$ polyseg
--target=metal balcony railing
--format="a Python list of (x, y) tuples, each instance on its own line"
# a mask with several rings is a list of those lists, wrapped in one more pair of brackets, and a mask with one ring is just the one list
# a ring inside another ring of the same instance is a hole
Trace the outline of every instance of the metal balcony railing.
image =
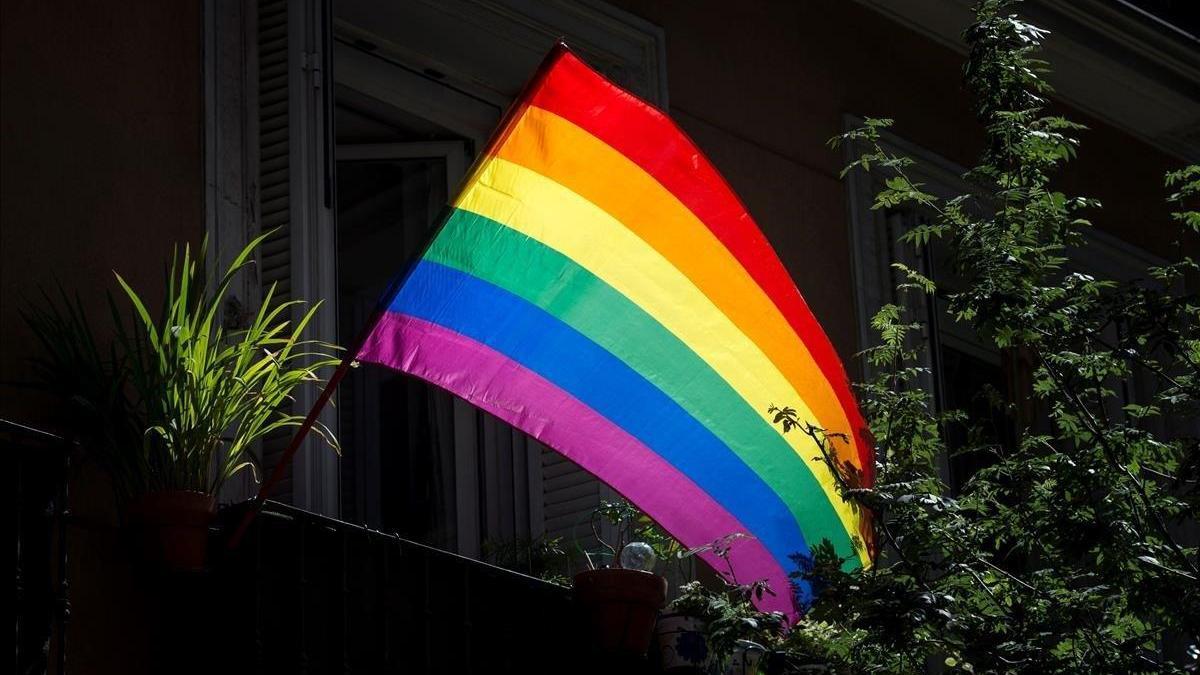
[[(118, 672), (227, 673), (571, 673), (589, 671), (588, 651), (569, 589), (495, 566), (283, 504), (268, 501), (236, 551), (228, 551), (223, 537), (243, 516), (242, 506), (223, 510), (212, 530), (208, 569), (197, 573), (173, 573), (139, 564), (126, 537), (108, 526), (72, 517), (67, 508), (71, 445), (62, 438), (0, 419), (0, 445), (13, 463), (16, 613), (16, 673)], [(88, 616), (108, 616), (119, 625), (118, 634), (132, 636), (117, 662), (94, 663), (83, 657), (101, 652), (87, 641), (101, 638), (77, 627), (68, 634), (69, 590), (88, 603)], [(110, 536), (88, 538), (76, 560), (67, 561), (69, 537), (95, 533), (99, 527)], [(97, 569), (119, 570), (123, 582), (97, 575)], [(68, 578), (85, 568), (89, 573), (72, 589)], [(92, 564), (92, 556), (109, 560), (108, 567)], [(68, 651), (79, 656), (74, 664), (67, 659)], [(96, 550), (97, 541), (109, 549)]]
[[(583, 649), (569, 589), (467, 558), (278, 503), (268, 502), (238, 549), (213, 566), (217, 584), (230, 599), (224, 622), (234, 621), (233, 633), (244, 637), (237, 661), (253, 672), (422, 673), (498, 673), (577, 672)], [(224, 519), (232, 524), (241, 512), (232, 508)], [(214, 546), (220, 556), (224, 545), (216, 540)]]
[(9, 466), (10, 486), (14, 507), (9, 511), (15, 539), (14, 558), (15, 586), (15, 673), (21, 674), (49, 672), (65, 672), (66, 651), (63, 647), (69, 613), (66, 532), (68, 476), (71, 444), (61, 437), (0, 418), (0, 449)]

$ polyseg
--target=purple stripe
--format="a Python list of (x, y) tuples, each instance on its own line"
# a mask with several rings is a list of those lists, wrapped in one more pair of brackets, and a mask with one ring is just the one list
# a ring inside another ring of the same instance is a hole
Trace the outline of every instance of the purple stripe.
[[(687, 477), (625, 431), (539, 375), (486, 346), (443, 327), (413, 317), (389, 312), (383, 316), (364, 344), (356, 358), (407, 372), (440, 386), (500, 418), (550, 446), (614, 488), (650, 516), (687, 547), (698, 547), (735, 532), (752, 533)], [(796, 613), (785, 571), (757, 539), (736, 540), (728, 557), (741, 583), (765, 578), (776, 593), (757, 604), (765, 611), (782, 611), (795, 619)], [(720, 573), (725, 574), (725, 564), (708, 552), (700, 556)]]

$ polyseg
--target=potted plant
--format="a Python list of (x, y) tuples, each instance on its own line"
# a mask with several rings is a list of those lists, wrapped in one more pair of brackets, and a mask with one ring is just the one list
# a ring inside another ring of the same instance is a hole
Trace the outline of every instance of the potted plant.
[[(650, 645), (658, 612), (665, 604), (668, 584), (666, 578), (653, 572), (656, 564), (672, 540), (660, 531), (650, 519), (627, 503), (623, 502), (604, 502), (592, 515), (591, 526), (597, 541), (611, 556), (611, 565), (599, 568), (592, 554), (584, 552), (589, 569), (575, 575), (573, 579), (576, 599), (587, 619), (589, 634), (596, 649), (606, 654), (637, 659), (644, 658)], [(613, 543), (606, 542), (600, 534), (599, 524), (606, 520), (613, 528), (615, 534)]]
[(570, 579), (567, 575), (569, 560), (569, 556), (562, 546), (561, 538), (542, 535), (534, 538), (517, 538), (509, 540), (485, 540), (482, 545), (482, 559), (491, 564), (562, 586), (570, 586)]
[(707, 638), (708, 622), (712, 616), (712, 593), (700, 581), (693, 581), (681, 586), (679, 595), (671, 601), (666, 610), (659, 618), (655, 627), (655, 638), (663, 671), (669, 673), (709, 673), (715, 660)]
[(724, 584), (720, 589), (711, 589), (697, 581), (682, 585), (680, 595), (672, 601), (656, 625), (656, 635), (663, 671), (670, 673), (708, 673), (728, 675), (753, 675), (759, 672), (768, 651), (766, 645), (773, 645), (782, 636), (785, 619), (781, 613), (761, 613), (753, 607), (751, 596), (768, 591), (762, 583), (747, 585)]
[[(300, 424), (303, 418), (285, 410), (297, 386), (319, 382), (318, 369), (336, 363), (331, 345), (299, 338), (318, 308), (313, 305), (294, 324), (288, 319), (299, 301), (275, 302), (273, 286), (244, 328), (229, 330), (223, 325), (225, 301), (236, 274), (252, 263), (249, 256), (267, 235), (250, 242), (211, 286), (202, 264), (206, 246), (195, 259), (187, 246), (169, 265), (165, 300), (155, 319), (141, 297), (119, 274), (115, 275), (129, 305), (126, 312), (109, 296), (117, 336), (109, 350), (102, 350), (79, 303), (62, 298), (25, 311), (25, 317), (45, 348), (38, 364), (45, 385), (67, 398), (80, 439), (111, 477), (126, 525), (146, 558), (178, 570), (196, 570), (204, 565), (209, 526), (215, 515), (216, 495), (226, 481), (246, 470), (259, 476), (253, 445), (271, 432)], [(320, 424), (313, 429), (337, 450), (336, 439)]]
[(778, 612), (760, 612), (753, 605), (752, 600), (772, 591), (762, 581), (747, 585), (727, 584), (720, 592), (712, 594), (708, 612), (709, 616), (706, 636), (720, 671), (726, 675), (756, 675), (767, 653), (767, 646), (776, 644), (782, 636), (786, 622), (784, 615)]
[(581, 571), (573, 579), (576, 598), (588, 618), (589, 633), (596, 648), (603, 653), (641, 658), (646, 654), (651, 642), (656, 616), (666, 601), (667, 583), (665, 578), (648, 571), (615, 567)]
[(781, 613), (763, 613), (755, 609), (752, 600), (772, 591), (763, 580), (739, 585), (727, 558), (734, 541), (749, 535), (734, 532), (709, 544), (685, 551), (681, 557), (708, 551), (726, 563), (731, 584), (720, 580), (718, 588), (711, 588), (697, 581), (684, 584), (657, 623), (655, 630), (663, 671), (678, 673), (723, 673), (729, 675), (749, 675), (757, 673), (767, 651), (766, 645), (773, 644), (783, 633), (785, 618)]

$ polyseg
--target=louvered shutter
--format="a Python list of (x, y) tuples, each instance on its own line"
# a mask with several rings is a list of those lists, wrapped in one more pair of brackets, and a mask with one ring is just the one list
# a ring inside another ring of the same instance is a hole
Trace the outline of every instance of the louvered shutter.
[[(258, 0), (259, 186), (260, 227), (280, 227), (261, 253), (263, 285), (277, 282), (281, 298), (327, 301), (322, 313), (330, 325), (316, 328), (313, 336), (329, 340), (336, 336), (333, 275), (327, 272), (334, 259), (329, 134), (323, 134), (330, 104), (329, 87), (320, 88), (322, 76), (328, 83), (331, 17), (321, 0)], [(421, 58), (454, 64), (472, 72), (466, 83), (486, 80), (492, 86), (521, 81), (528, 74), (516, 59), (497, 64), (489, 49), (462, 48), (463, 26), (475, 26), (472, 40), (486, 40), (497, 44), (543, 42), (550, 36), (580, 34), (577, 45), (605, 45), (603, 50), (586, 50), (600, 62), (611, 61), (613, 75), (652, 100), (665, 104), (661, 64), (662, 32), (614, 10), (512, 1), (452, 3), (373, 3), (362, 0), (344, 0), (339, 6), (339, 30), (382, 31), (380, 40), (368, 35), (370, 45), (398, 44), (415, 49)], [(584, 534), (590, 513), (611, 490), (572, 463), (533, 444), (527, 462), (519, 454), (527, 439), (513, 437), (509, 453), (506, 435), (479, 427), (480, 438), (455, 450), (461, 455), (478, 448), (484, 435), (496, 440), (497, 457), (479, 456), (479, 469), (496, 468), (500, 473), (477, 475), (481, 500), (460, 499), (459, 509), (484, 506), (478, 520), (482, 535), (509, 534), (503, 523), (489, 523), (494, 511), (512, 511), (515, 536), (538, 535), (543, 525), (550, 534)], [(300, 450), (291, 477), (275, 496), (294, 495), (297, 504), (326, 512), (336, 512), (336, 501), (323, 496), (337, 493), (337, 468), (329, 453), (315, 444)], [(287, 441), (282, 437), (263, 444), (266, 464), (274, 462)], [(366, 83), (386, 93), (398, 85), (396, 78), (376, 79)], [(464, 470), (459, 483), (470, 486), (474, 472)], [(312, 397), (300, 397), (295, 408), (303, 413)], [(423, 102), (409, 98), (395, 103), (405, 109)], [(354, 65), (343, 60), (347, 86)], [(430, 109), (456, 119), (454, 109), (444, 111), (435, 105)], [(550, 480), (540, 480), (543, 467), (551, 472)], [(529, 495), (524, 505), (516, 491)], [(518, 524), (527, 519), (528, 531)]]
[[(332, 164), (329, 155), (331, 143), (329, 73), (329, 4), (316, 0), (259, 0), (257, 4), (257, 215), (260, 232), (271, 232), (258, 254), (263, 293), (274, 284), (274, 302), (280, 303), (298, 299), (308, 303), (323, 302), (323, 306), (304, 338), (334, 341), (336, 317), (333, 266), (336, 260), (332, 222)], [(271, 497), (331, 515), (337, 515), (337, 460), (312, 434)], [(263, 439), (263, 466), (268, 472), (277, 464), (292, 434), (289, 429)], [(310, 388), (298, 391), (291, 412), (305, 415), (318, 393)], [(321, 421), (334, 427), (336, 410), (326, 409)], [(297, 306), (291, 313), (294, 321), (307, 306)]]
[[(275, 230), (264, 243), (258, 256), (263, 292), (274, 286), (277, 303), (291, 300), (290, 189), (289, 69), (288, 46), (288, 0), (260, 0), (258, 4), (258, 143), (259, 163), (257, 172), (259, 223), (262, 232)], [(279, 431), (263, 441), (263, 465), (269, 470), (276, 465), (290, 437), (286, 431)], [(280, 483), (274, 497), (288, 501), (292, 493), (290, 471)]]
[(579, 545), (590, 550), (593, 545), (590, 524), (591, 514), (608, 494), (606, 486), (588, 472), (555, 451), (544, 449), (542, 455), (543, 510), (545, 527), (545, 536), (549, 538), (561, 538), (567, 542), (577, 541)]

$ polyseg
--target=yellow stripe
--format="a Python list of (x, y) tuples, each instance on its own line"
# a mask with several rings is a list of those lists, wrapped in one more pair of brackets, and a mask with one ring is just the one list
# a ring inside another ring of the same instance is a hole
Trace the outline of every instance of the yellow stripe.
[[(853, 429), (834, 390), (806, 346), (764, 291), (713, 233), (678, 198), (626, 156), (568, 120), (546, 110), (532, 106), (522, 114), (504, 143), (495, 150), (496, 156), (535, 171), (597, 205), (656, 250), (683, 274), (764, 352), (802, 396), (814, 416), (810, 422), (831, 432), (852, 436)], [(860, 467), (857, 444), (835, 444), (841, 459)]]
[[(769, 424), (768, 406), (777, 402), (799, 401), (798, 412), (803, 419), (816, 419), (798, 394), (769, 359), (703, 293), (661, 255), (606, 212), (547, 177), (494, 156), (483, 163), (454, 206), (490, 218), (528, 236), (574, 260), (641, 307), (686, 344), (737, 391)], [(859, 537), (858, 519), (849, 505), (838, 497), (834, 478), (823, 462), (813, 460), (819, 453), (806, 436), (795, 433), (784, 436), (827, 494), (844, 527), (852, 537)]]

